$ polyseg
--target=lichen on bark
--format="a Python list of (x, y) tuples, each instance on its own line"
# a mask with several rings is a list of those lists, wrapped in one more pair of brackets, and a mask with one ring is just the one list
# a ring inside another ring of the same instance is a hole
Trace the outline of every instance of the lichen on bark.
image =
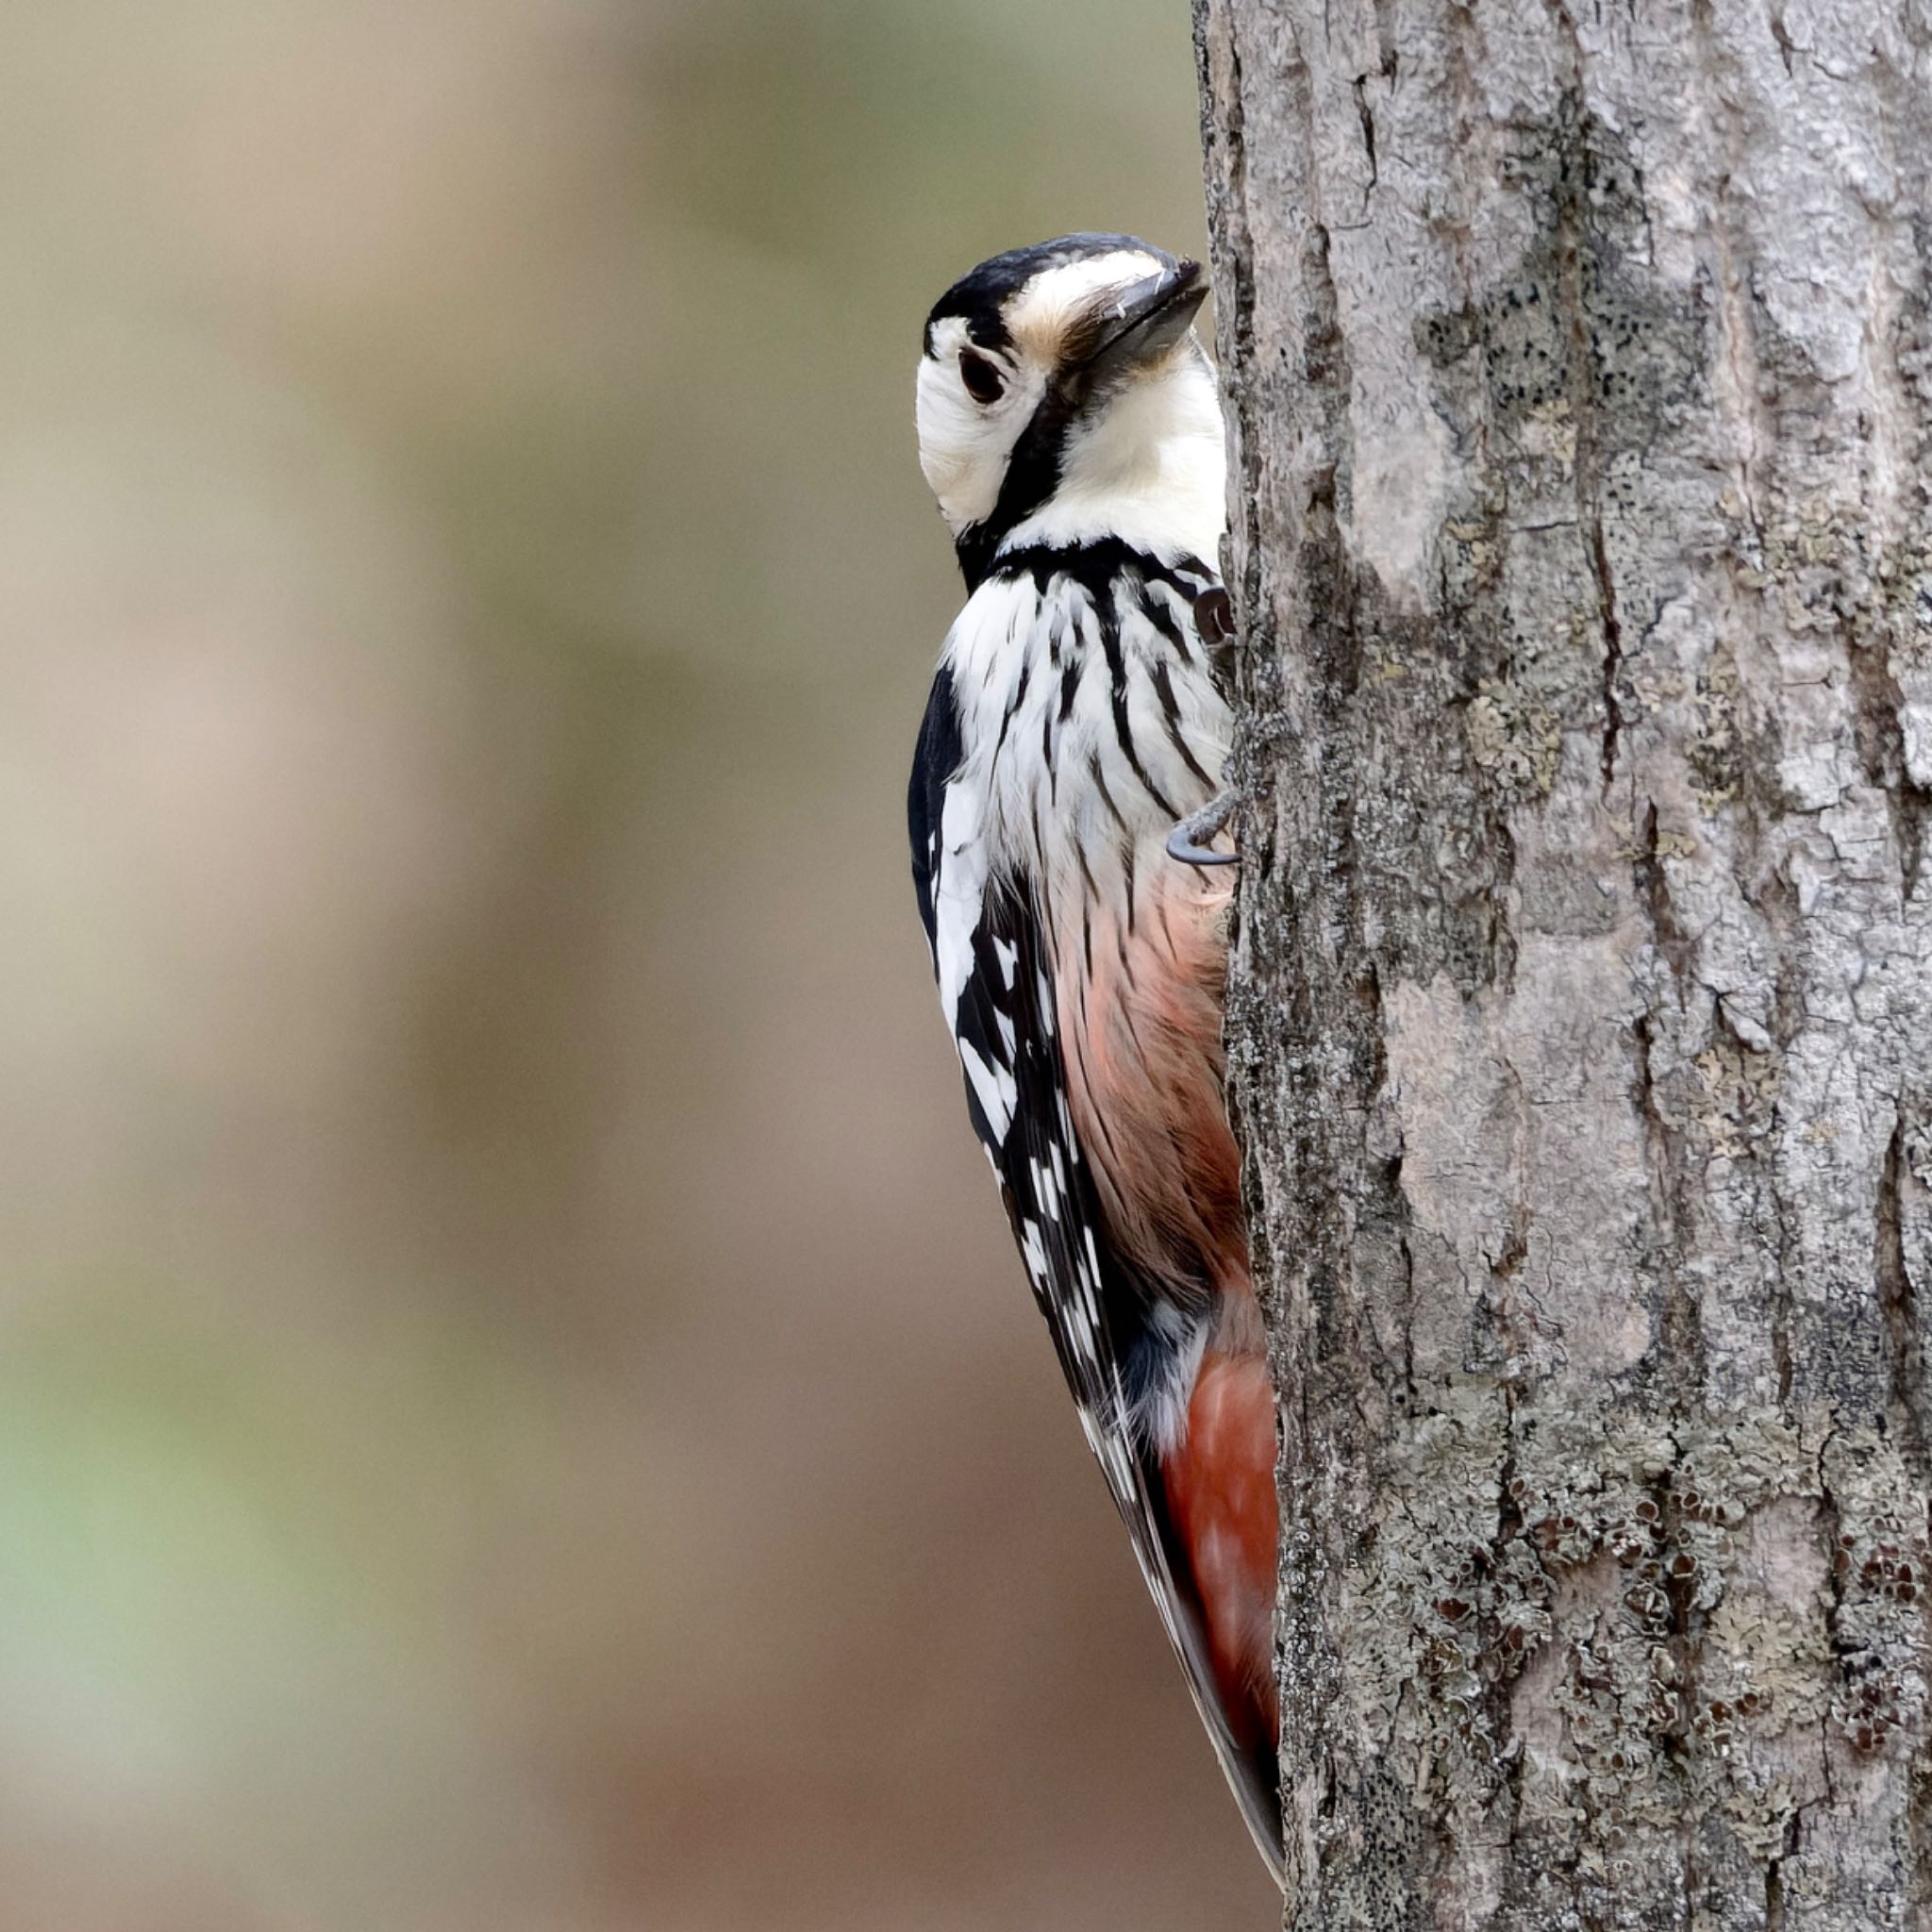
[(1566, 0), (1196, 0), (1208, 197), (1232, 460), (1228, 574), (1240, 616), (1243, 872), (1228, 1014), (1230, 1070), (1283, 1416), (1280, 1649), (1291, 1927), (1831, 1928), (1921, 1924), (1932, 1911), (1926, 1513), (1932, 1495), (1932, 907), (1924, 854), (1932, 763), (1932, 13), (1921, 0), (1584, 7)]

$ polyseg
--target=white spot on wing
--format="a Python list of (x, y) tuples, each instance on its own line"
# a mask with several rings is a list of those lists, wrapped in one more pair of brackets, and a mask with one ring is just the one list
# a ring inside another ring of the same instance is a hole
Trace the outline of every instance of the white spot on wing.
[(962, 1039), (958, 1041), (960, 1058), (993, 1137), (1004, 1143), (1010, 1127), (1017, 1100), (1016, 1085), (1010, 1072), (990, 1066), (972, 1043)]
[(955, 781), (945, 788), (940, 833), (941, 850), (935, 875), (934, 897), (935, 930), (934, 952), (941, 996), (949, 1019), (957, 1012), (961, 995), (972, 974), (974, 935), (981, 916), (986, 875), (986, 856), (981, 837), (982, 808), (978, 790), (970, 783)]
[(1049, 1274), (1043, 1244), (1038, 1224), (1028, 1220), (1022, 1222), (1021, 1245), (1024, 1259), (1031, 1280), (1037, 1291), (1045, 1294), (1049, 1288)]
[(1054, 1164), (1043, 1170), (1037, 1159), (1031, 1162), (1035, 1191), (1050, 1219), (1058, 1220), (1060, 1215), (1060, 1189), (1052, 1166), (1057, 1164), (1057, 1150)]

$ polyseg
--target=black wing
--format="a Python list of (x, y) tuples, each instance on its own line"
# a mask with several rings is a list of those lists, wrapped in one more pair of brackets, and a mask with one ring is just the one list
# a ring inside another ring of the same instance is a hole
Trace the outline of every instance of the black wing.
[[(1158, 1467), (1134, 1418), (1188, 1338), (1185, 1319), (1110, 1247), (1089, 1170), (1071, 1122), (1058, 1041), (1051, 965), (1041, 912), (1026, 883), (988, 877), (983, 852), (947, 848), (947, 791), (963, 756), (950, 677), (942, 667), (935, 682), (916, 753), (908, 805), (914, 882), (942, 994), (958, 988), (946, 1014), (964, 1065), (972, 1122), (998, 1177), (1008, 1215), (1091, 1447), (1099, 1461), (1216, 1752), (1256, 1841), (1280, 1881), (1283, 1868), (1277, 1762), (1271, 1739), (1247, 1745), (1236, 1737), (1222, 1707), (1191, 1573), (1169, 1516)], [(958, 814), (977, 837), (976, 813)], [(971, 889), (962, 908), (958, 886)]]

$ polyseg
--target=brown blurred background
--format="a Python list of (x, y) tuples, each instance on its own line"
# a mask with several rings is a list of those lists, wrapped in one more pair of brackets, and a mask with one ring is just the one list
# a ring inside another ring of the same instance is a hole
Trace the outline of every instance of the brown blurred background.
[(738, 1929), (1265, 1926), (1270, 1901), (1083, 1448), (965, 1121), (905, 875), (902, 782), (932, 659), (959, 593), (911, 447), (911, 369), (926, 306), (981, 254), (1079, 225), (1200, 246), (1195, 106), (1182, 0), (14, 0), (0, 21), (0, 1926), (63, 1932), (734, 1932)]

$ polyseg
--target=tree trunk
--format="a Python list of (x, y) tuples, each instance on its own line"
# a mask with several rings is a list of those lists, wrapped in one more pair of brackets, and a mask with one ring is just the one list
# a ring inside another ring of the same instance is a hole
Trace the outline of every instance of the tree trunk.
[(1910, 0), (1196, 0), (1234, 504), (1227, 575), (1241, 615), (1243, 855), (1228, 1044), (1282, 1413), (1281, 1672), (1289, 1927), (1832, 1928), (1932, 1924), (1928, 1322), (1932, 1322), (1932, 7)]

